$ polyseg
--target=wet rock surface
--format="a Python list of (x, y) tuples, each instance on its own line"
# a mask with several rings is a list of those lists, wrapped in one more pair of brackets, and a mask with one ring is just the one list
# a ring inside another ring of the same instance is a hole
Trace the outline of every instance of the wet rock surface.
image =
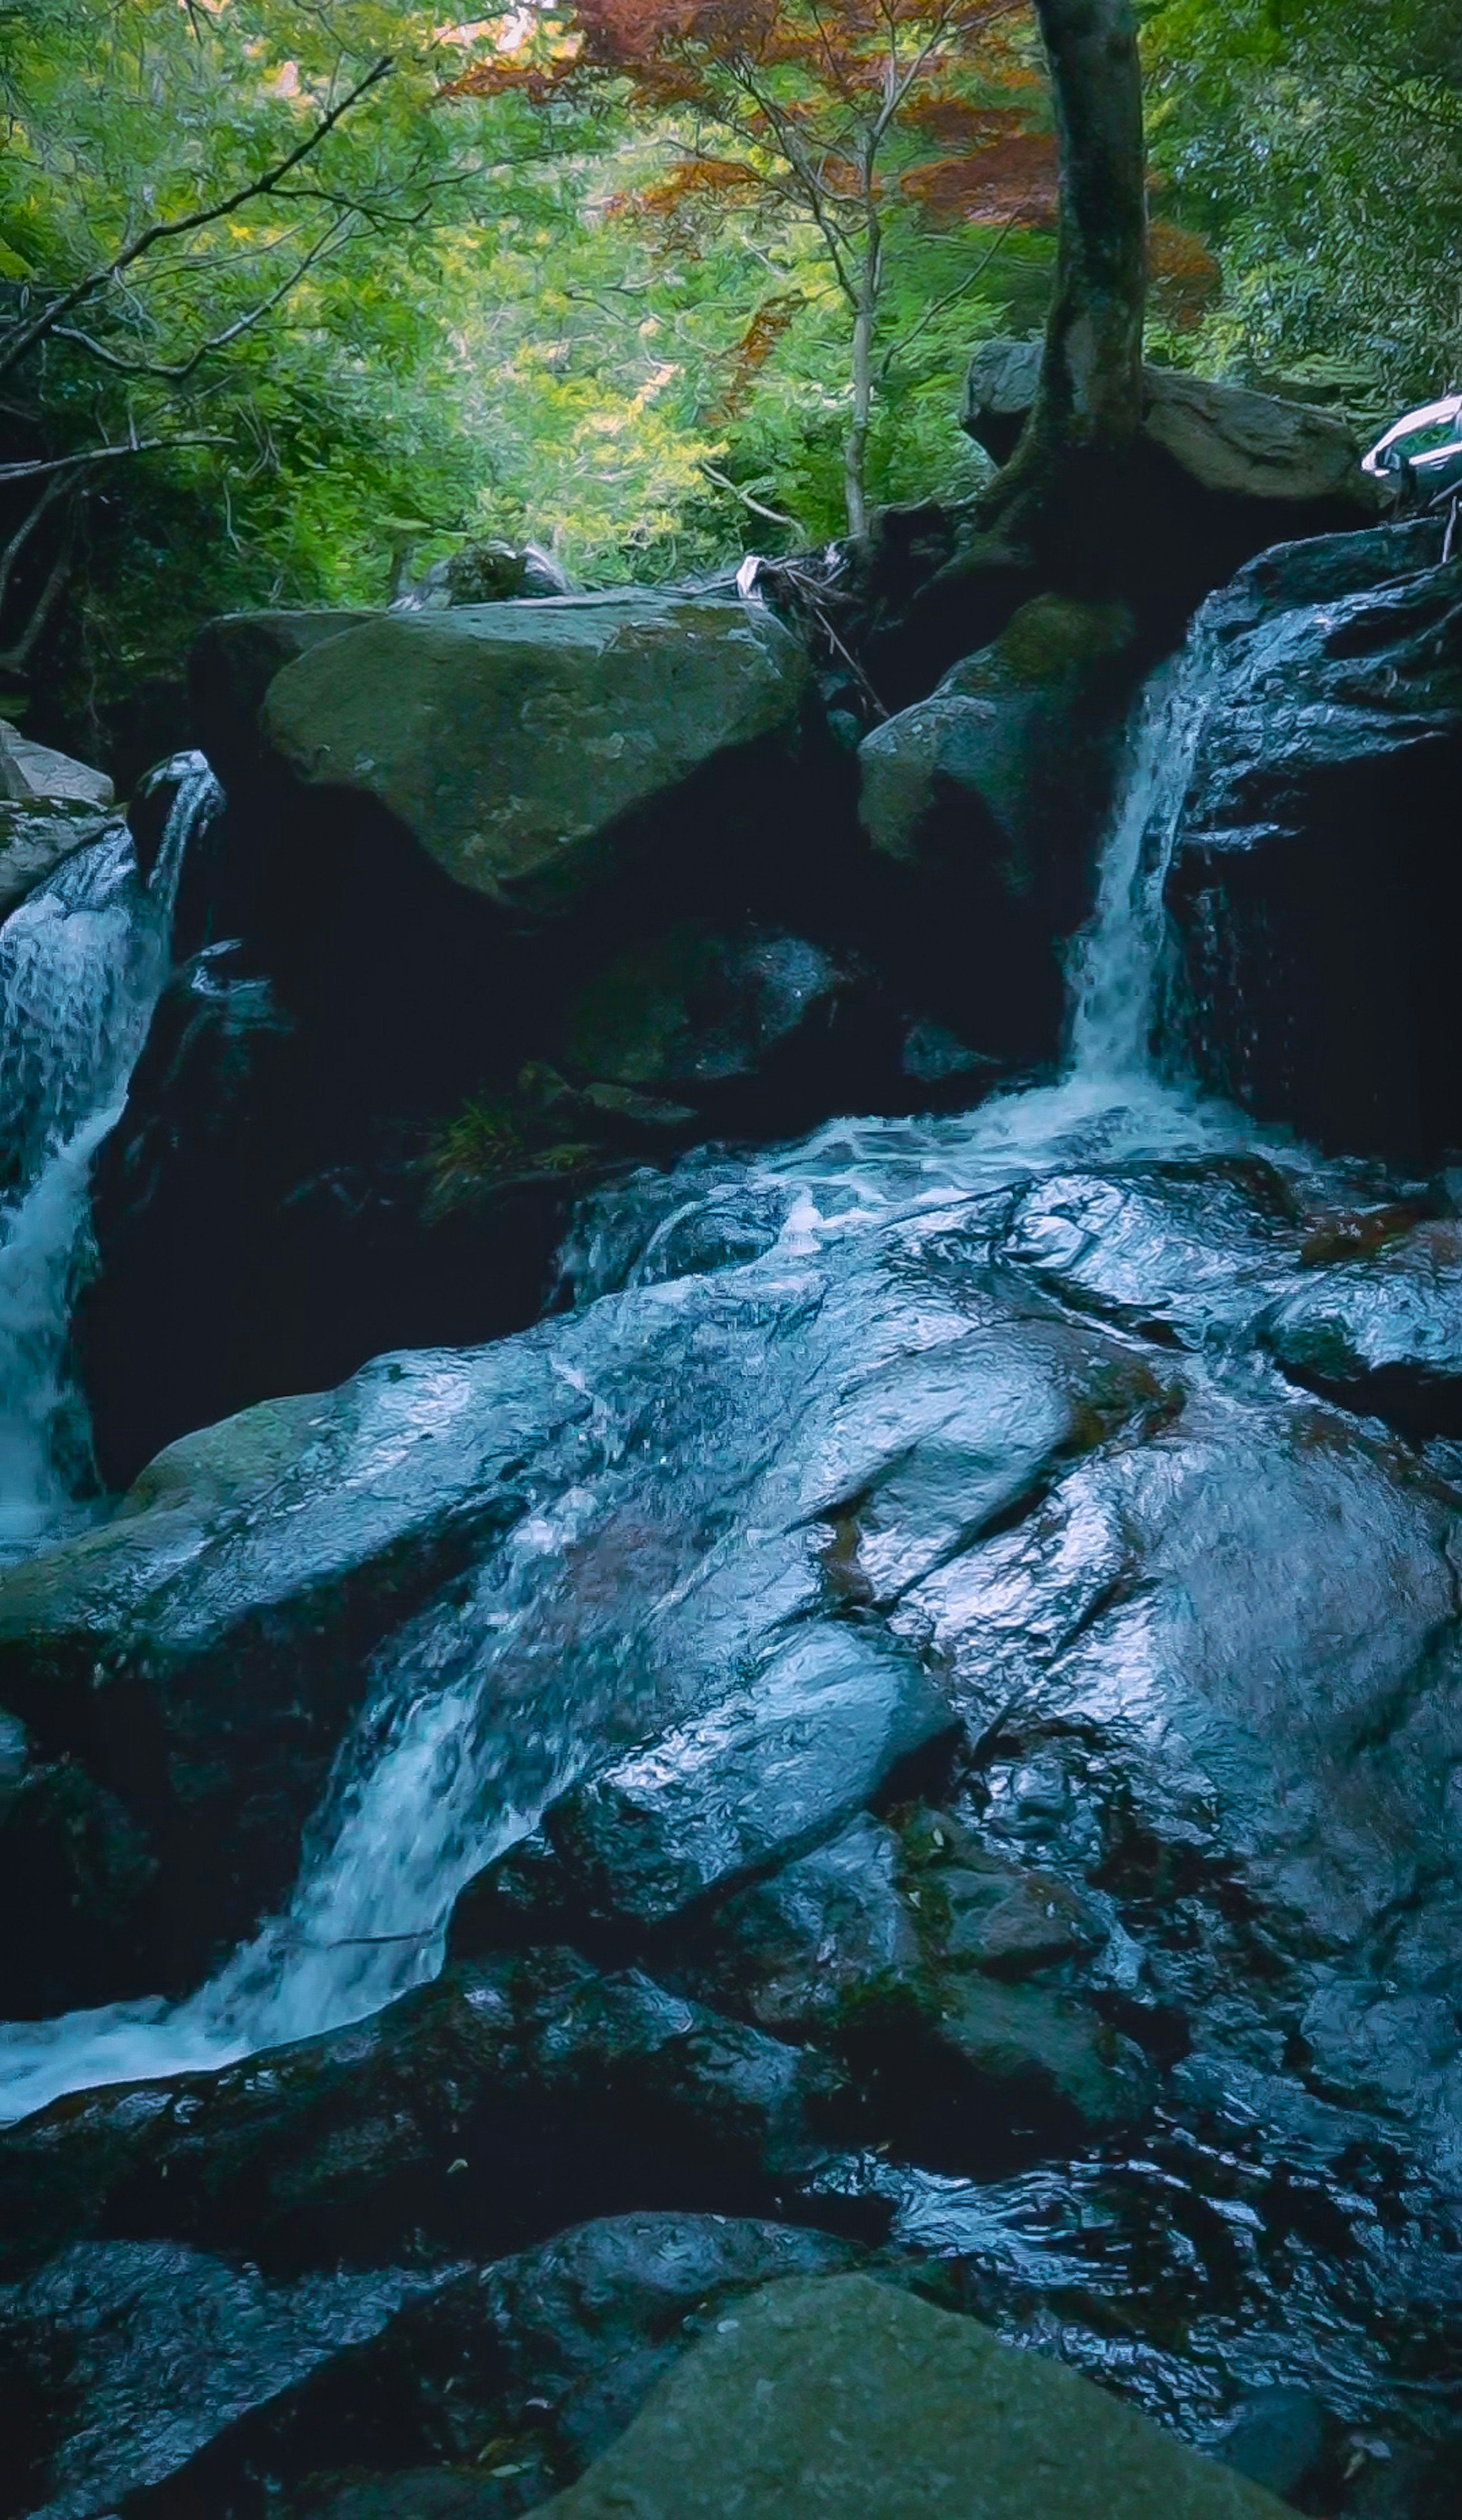
[[(412, 2283), (362, 2362), (334, 2357), (210, 2434), (221, 2512), (252, 2460), (306, 2510), (528, 2509), (608, 2443), (669, 2362), (671, 2314), (602, 2381), (577, 2362), (563, 2283), (494, 2294), (492, 2357), (467, 2310), (506, 2249), (541, 2254), (583, 2217), (773, 2216), (790, 2251), (887, 2241), (949, 2301), (1091, 2372), (1307, 2508), (1428, 2520), (1449, 2457), (1444, 2373), (1458, 2346), (1457, 2236), (1446, 2190), (1462, 2075), (1455, 2012), (1461, 1502), (1444, 1447), (1422, 1453), (1382, 1425), (1366, 1381), (1320, 1397), (1275, 1371), (1289, 1311), (1440, 1269), (1452, 1228), (1361, 1168), (1326, 1172), (1288, 1152), (1065, 1160), (967, 1174), (968, 1122), (827, 1135), (787, 1170), (694, 1158), (586, 1269), (626, 1286), (494, 1350), (384, 1360), (338, 1394), (247, 1414), (160, 1459), (114, 1521), (0, 1579), (10, 1787), (68, 1766), (146, 1827), (147, 1898), (200, 1912), (204, 1845), (230, 1810), (207, 1766), (237, 1746), (220, 1674), (247, 1668), (260, 1774), (283, 1775), (267, 1729), (294, 1709), (292, 1845), (355, 1706), (356, 1741), (310, 1826), (300, 1897), (231, 1984), (259, 2023), (288, 2020), (271, 1988), (349, 1983), (367, 2021), (216, 2067), (61, 2098), (0, 2141), (7, 2278), (32, 2288), (70, 2252), (190, 2251), (287, 2307), (303, 2282)], [(366, 1778), (417, 1776), (412, 1869), (341, 1899), (351, 1829), (373, 1825)], [(182, 1724), (164, 1774), (198, 1799), (192, 1839), (133, 1799), (137, 1720), (107, 1733), (111, 1690)], [(885, 1215), (848, 1204), (875, 1152), (899, 1196)], [(458, 1892), (446, 1973), (409, 1990)], [(552, 2386), (531, 2358), (548, 2330), (569, 2341)], [(1314, 2418), (1262, 2402), (1264, 2389), (1309, 2393)]]
[[(526, 1457), (580, 1412), (576, 1395), (557, 1389), (533, 1346), (465, 1358), (418, 1352), (383, 1361), (338, 1394), (262, 1405), (160, 1456), (112, 1521), (0, 1577), (0, 1699), (26, 1725), (34, 1757), (78, 1764), (78, 1790), (103, 1797), (115, 1842), (105, 1876), (120, 1907), (108, 1942), (118, 1971), (109, 1995), (185, 1985), (287, 1889), (297, 1863), (301, 1830), (366, 1682), (365, 1659), (376, 1642), (487, 1536), (527, 1510)], [(98, 1953), (63, 2002), (97, 1994)], [(39, 1956), (19, 1954), (23, 1988)], [(66, 1971), (62, 1943), (41, 1966)]]
[(1462, 1435), (1462, 1233), (1452, 1219), (1400, 1228), (1371, 1256), (1331, 1268), (1284, 1298), (1263, 1323), (1264, 1342), (1288, 1377), (1350, 1408), (1382, 1418), (1415, 1438)]
[(1042, 596), (1021, 607), (994, 644), (953, 666), (931, 696), (878, 726), (859, 746), (860, 815), (885, 879), (884, 913), (929, 1002), (992, 1053), (1020, 1062), (1050, 1058), (1058, 1047), (1064, 1012), (1063, 949), (1091, 913), (1100, 830), (1110, 806), (1138, 658), (1136, 627), (1127, 608)]
[(763, 607), (685, 601), (637, 592), (385, 616), (305, 653), (270, 683), (262, 719), (267, 743), (297, 780), (375, 797), (458, 882), (502, 904), (553, 916), (604, 887), (649, 832), (635, 829), (708, 770), (719, 780), (700, 797), (700, 813), (724, 820), (725, 788), (756, 746), (795, 752), (811, 683), (804, 652)]
[(6, 2267), (32, 2268), (64, 2233), (167, 2236), (251, 2258), (270, 2271), (495, 2253), (590, 2214), (673, 2201), (733, 2211), (768, 2207), (828, 2156), (819, 2129), (836, 2106), (840, 2077), (822, 2060), (675, 1996), (634, 1968), (601, 1974), (573, 1951), (557, 1947), (454, 1968), (365, 2023), (210, 2075), (105, 2091), (59, 2102), (7, 2139), (3, 2160)]
[(827, 1624), (793, 1637), (752, 1685), (550, 1806), (540, 1831), (513, 1851), (459, 1906), (453, 1923), (458, 1947), (471, 1951), (475, 1940), (520, 1939), (524, 1922), (551, 1917), (576, 1939), (599, 1928), (646, 1931), (825, 1835), (851, 1812), (933, 1759), (954, 1732), (949, 1708), (911, 1657), (891, 1650), (883, 1636), (849, 1623)]
[[(0, 2291), (0, 2351), (10, 2426), (6, 2511), (90, 2514), (111, 2500), (147, 2516), (206, 2506), (230, 2517), (287, 2505), (292, 2511), (512, 2513), (543, 2498), (610, 2445), (673, 2362), (749, 2291), (772, 2279), (845, 2273), (861, 2253), (827, 2234), (719, 2216), (639, 2214), (577, 2227), (535, 2249), (483, 2266), (276, 2279), (181, 2246), (120, 2242), (85, 2244), (63, 2253), (38, 2279)], [(160, 2365), (175, 2383), (170, 2404), (156, 2385)]]
[(812, 2289), (797, 2283), (771, 2288), (748, 2303), (740, 2320), (698, 2346), (618, 2445), (549, 2509), (565, 2520), (591, 2520), (627, 2508), (660, 2520), (737, 2509), (753, 2520), (800, 2520), (803, 2514), (856, 2515), (856, 2520), (919, 2520), (933, 2508), (967, 2505), (999, 2520), (1028, 2511), (1033, 2486), (1052, 2520), (1276, 2520), (1280, 2505), (1233, 2471), (1209, 2463), (1040, 2358), (1014, 2355), (982, 2327), (851, 2274)]
[(1180, 809), (1181, 835), (1166, 884), (1182, 953), (1180, 1019), (1200, 1076), (1260, 1117), (1285, 1121), (1321, 1143), (1413, 1158), (1455, 1143), (1462, 1129), (1455, 1090), (1459, 1052), (1444, 946), (1457, 918), (1455, 854), (1450, 845), (1462, 731), (1462, 563), (1442, 562), (1442, 527), (1425, 522), (1278, 549), (1253, 563), (1207, 610), (1214, 678)]

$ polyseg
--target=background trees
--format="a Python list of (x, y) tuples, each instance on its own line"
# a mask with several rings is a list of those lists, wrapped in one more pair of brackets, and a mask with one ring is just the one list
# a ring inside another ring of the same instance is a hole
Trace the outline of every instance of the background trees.
[[(470, 67), (448, 91), (453, 97), (525, 94), (540, 104), (608, 94), (661, 118), (671, 153), (667, 165), (632, 199), (641, 218), (668, 218), (698, 244), (731, 205), (752, 219), (764, 247), (798, 229), (826, 291), (841, 300), (848, 384), (842, 466), (848, 531), (866, 530), (868, 443), (878, 392), (905, 344), (889, 335), (887, 301), (892, 270), (919, 232), (974, 224), (994, 233), (989, 251), (970, 257), (915, 320), (910, 335), (975, 289), (1007, 229), (1051, 224), (1056, 168), (1044, 89), (1031, 58), (1029, 13), (1015, 0), (569, 0), (561, 10), (540, 12), (518, 47)], [(786, 327), (797, 296), (789, 291), (759, 308), (759, 347)]]
[[(174, 739), (178, 667), (199, 619), (236, 605), (382, 600), (399, 552), (421, 565), (463, 535), (500, 533), (548, 541), (585, 583), (669, 576), (829, 538), (877, 501), (971, 495), (985, 468), (951, 424), (963, 365), (982, 335), (1043, 327), (1055, 262), (1049, 103), (1033, 8), (1009, 0), (558, 0), (455, 27), (409, 0), (0, 0), (0, 356), (75, 283), (106, 272), (141, 235), (246, 194), (228, 214), (163, 238), (81, 297), (0, 375), (0, 467), (55, 466), (0, 475), (0, 712), (130, 769)], [(1151, 158), (1148, 354), (1344, 402), (1365, 428), (1462, 372), (1462, 296), (1453, 243), (1462, 202), (1462, 51), (1453, 0), (1140, 0)], [(274, 186), (254, 191), (387, 57), (393, 64)]]
[(1462, 381), (1462, 272), (1455, 247), (1462, 216), (1462, 22), (1453, 0), (1368, 0), (1363, 8), (1319, 0), (1147, 0), (1148, 134), (1163, 187), (1157, 204), (1206, 233), (1221, 262), (1223, 286), (1191, 343), (1190, 355), (1211, 372), (1292, 383), (1346, 402), (1365, 428)]

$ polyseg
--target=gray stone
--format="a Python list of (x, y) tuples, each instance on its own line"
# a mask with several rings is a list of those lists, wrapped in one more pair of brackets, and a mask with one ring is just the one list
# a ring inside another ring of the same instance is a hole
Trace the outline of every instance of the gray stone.
[[(1360, 469), (1360, 446), (1347, 423), (1333, 413), (1175, 370), (1148, 366), (1144, 370), (1143, 440), (1161, 450), (1201, 489), (1229, 497), (1297, 506), (1349, 504), (1358, 523), (1376, 511), (1375, 490)], [(999, 462), (1008, 460), (1034, 400), (1043, 344), (997, 338), (981, 346), (966, 376), (960, 426)]]
[(26, 801), (26, 795), (87, 805), (106, 810), (115, 802), (115, 789), (110, 776), (59, 750), (37, 743), (9, 721), (0, 720), (0, 752), (20, 778), (19, 801)]
[(588, 1925), (653, 1926), (831, 1831), (918, 1757), (952, 1734), (950, 1711), (911, 1657), (891, 1649), (879, 1631), (842, 1623), (813, 1626), (773, 1652), (754, 1681), (549, 1806), (540, 1828), (463, 1897), (454, 1923), (454, 1948), (467, 1951), (520, 1930), (525, 1919), (552, 1915), (573, 1933)]
[(1274, 1306), (1262, 1325), (1263, 1341), (1288, 1377), (1345, 1405), (1388, 1419), (1412, 1437), (1462, 1435), (1462, 1229), (1453, 1219), (1423, 1224), (1369, 1257), (1313, 1273)]
[(388, 614), (297, 659), (271, 684), (262, 718), (273, 754), (305, 787), (341, 788), (378, 800), (454, 879), (501, 906), (561, 915), (617, 876), (651, 816), (684, 791), (693, 777), (764, 746), (785, 759), (796, 748), (812, 681), (804, 651), (763, 607), (635, 593), (457, 608), (442, 613)]
[(274, 675), (311, 650), (376, 618), (365, 610), (297, 608), (223, 615), (205, 626), (189, 657), (189, 687), (198, 740), (224, 785), (256, 773), (259, 757), (257, 714)]
[(1462, 1027), (1451, 978), (1451, 939), (1462, 912), (1462, 887), (1452, 834), (1462, 755), (1462, 559), (1441, 564), (1441, 526), (1425, 523), (1283, 547), (1255, 561), (1204, 613), (1206, 693), (1165, 893), (1183, 952), (1171, 1016), (1202, 1082), (1262, 1118), (1286, 1122), (1314, 1143), (1415, 1159), (1455, 1144), (1462, 1129)]
[(860, 817), (877, 858), (897, 874), (900, 914), (917, 937), (933, 936), (932, 975), (954, 950), (963, 961), (959, 1002), (948, 1009), (982, 1047), (1028, 1058), (1053, 1053), (1065, 1010), (1059, 942), (1078, 929), (1091, 912), (1097, 834), (1109, 807), (1136, 661), (1134, 622), (1128, 608), (1044, 594), (1021, 607), (995, 643), (951, 668), (934, 693), (876, 728), (859, 746)]
[(1245, 2478), (1205, 2459), (1070, 2369), (1003, 2344), (982, 2327), (857, 2275), (769, 2286), (682, 2361), (622, 2439), (544, 2512), (562, 2520), (929, 2520), (937, 2512), (982, 2520), (1277, 2520), (1282, 2507)]
[(117, 832), (117, 819), (101, 806), (74, 798), (44, 796), (29, 800), (0, 800), (0, 920), (6, 917), (66, 859), (78, 850)]

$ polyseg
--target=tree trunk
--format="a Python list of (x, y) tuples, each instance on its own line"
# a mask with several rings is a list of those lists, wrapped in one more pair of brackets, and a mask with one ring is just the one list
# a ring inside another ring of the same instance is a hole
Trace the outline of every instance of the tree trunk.
[(863, 257), (855, 307), (852, 351), (852, 409), (844, 461), (845, 494), (849, 535), (858, 541), (867, 534), (866, 460), (874, 391), (873, 357), (883, 276), (883, 239), (873, 182), (873, 168), (871, 157), (864, 177), (866, 223)]
[(1123, 463), (1140, 425), (1146, 259), (1145, 171), (1140, 66), (1133, 0), (1034, 0), (1052, 77), (1060, 164), (1060, 226), (1057, 273), (1036, 400), (1016, 453), (992, 490), (983, 520), (1008, 542), (1044, 547), (1069, 534), (1079, 549), (1090, 544), (1094, 506)]

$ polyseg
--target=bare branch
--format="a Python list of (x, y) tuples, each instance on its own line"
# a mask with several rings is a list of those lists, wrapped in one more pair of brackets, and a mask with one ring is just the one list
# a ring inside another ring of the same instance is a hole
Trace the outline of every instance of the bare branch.
[(792, 517), (773, 510), (703, 458), (697, 466), (705, 476), (716, 486), (730, 492), (750, 510), (763, 518), (801, 534), (804, 530), (800, 520)]
[(97, 448), (57, 458), (0, 465), (0, 482), (38, 478), (48, 475), (79, 472), (85, 468), (165, 448), (203, 444), (225, 444), (233, 441), (221, 433), (196, 431), (145, 439), (132, 439), (118, 445)]
[(889, 346), (884, 356), (880, 371), (881, 378), (886, 378), (892, 363), (944, 309), (968, 292), (985, 273), (1020, 220), (1019, 210), (1003, 223), (994, 241), (980, 261), (954, 287), (935, 300), (901, 338)]
[(52, 476), (0, 554), (0, 607), (2, 607), (15, 568), (29, 539), (59, 497), (69, 494), (72, 483), (60, 476)]
[(337, 240), (349, 221), (350, 212), (342, 211), (325, 234), (271, 294), (216, 335), (200, 343), (185, 360), (173, 364), (125, 359), (75, 327), (58, 326), (51, 338), (76, 342), (106, 366), (124, 374), (174, 382), (184, 382), (208, 356), (240, 338), (275, 309)]
[(24, 629), (18, 641), (0, 655), (0, 670), (23, 674), (70, 575), (78, 510), (83, 501), (78, 498), (72, 500), (68, 512), (66, 526), (51, 569)]
[(23, 324), (0, 349), (0, 377), (6, 374), (58, 328), (86, 299), (115, 280), (158, 244), (187, 235), (228, 216), (248, 202), (276, 193), (293, 171), (316, 150), (346, 113), (394, 69), (393, 59), (384, 56), (347, 95), (321, 116), (311, 132), (269, 171), (222, 200), (171, 221), (154, 222), (108, 263), (70, 286), (27, 324)]

